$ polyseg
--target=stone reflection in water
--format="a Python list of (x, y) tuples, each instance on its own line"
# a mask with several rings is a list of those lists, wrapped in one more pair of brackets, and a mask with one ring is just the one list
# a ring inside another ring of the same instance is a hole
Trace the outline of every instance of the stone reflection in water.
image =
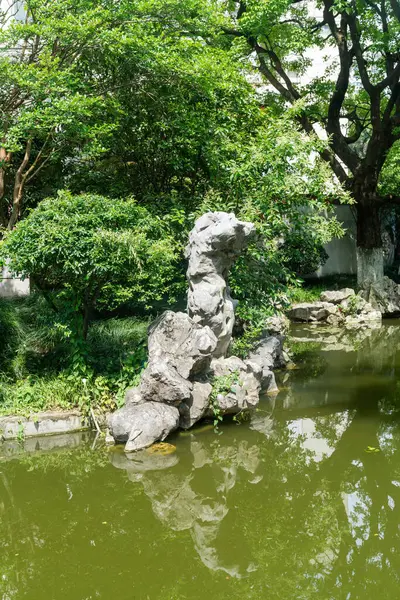
[[(160, 521), (174, 531), (190, 530), (196, 551), (205, 566), (214, 571), (223, 571), (232, 577), (240, 578), (256, 569), (255, 565), (249, 561), (242, 567), (238, 562), (243, 562), (243, 556), (238, 556), (237, 564), (227, 564), (223, 557), (218, 554), (216, 544), (221, 524), (228, 513), (228, 494), (235, 486), (240, 468), (246, 473), (249, 483), (255, 484), (262, 480), (262, 475), (257, 473), (260, 462), (258, 445), (250, 445), (244, 440), (234, 445), (204, 444), (192, 434), (190, 444), (185, 450), (186, 457), (182, 456), (179, 472), (172, 469), (178, 464), (179, 459), (177, 453), (166, 456), (150, 454), (145, 450), (132, 456), (127, 456), (120, 452), (111, 452), (110, 457), (111, 463), (117, 468), (126, 470), (130, 481), (141, 483), (145, 493), (151, 502), (154, 514)], [(212, 467), (212, 472), (207, 479), (207, 490), (202, 493), (196, 489), (202, 487), (203, 477), (197, 477), (197, 473), (208, 467)], [(183, 460), (186, 466), (183, 470)]]
[(279, 396), (277, 404), (285, 410), (300, 411), (306, 417), (315, 415), (315, 409), (324, 407), (332, 413), (345, 408), (354, 402), (354, 394), (362, 390), (367, 397), (372, 388), (384, 386), (386, 391), (392, 398), (397, 397), (396, 382), (400, 375), (400, 327), (389, 323), (377, 328), (352, 330), (305, 326), (292, 328), (291, 340), (297, 354), (297, 362), (299, 369), (286, 374), (284, 384), (281, 383), (282, 392)]

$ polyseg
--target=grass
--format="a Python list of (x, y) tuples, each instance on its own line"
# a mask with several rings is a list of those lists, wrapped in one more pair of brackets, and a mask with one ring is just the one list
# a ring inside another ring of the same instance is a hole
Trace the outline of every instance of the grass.
[(356, 276), (340, 275), (338, 276), (333, 276), (327, 277), (321, 280), (308, 280), (304, 281), (302, 287), (298, 288), (293, 288), (289, 290), (289, 296), (292, 302), (292, 303), (311, 302), (318, 301), (322, 292), (328, 290), (337, 290), (348, 287), (357, 290)]
[[(133, 317), (101, 319), (91, 325), (87, 342), (77, 360), (77, 350), (60, 315), (53, 312), (41, 296), (33, 293), (29, 298), (12, 300), (0, 299), (0, 414), (19, 414), (24, 415), (44, 410), (73, 408), (78, 407), (84, 411), (91, 406), (99, 410), (109, 410), (122, 404), (126, 388), (136, 384), (147, 357), (147, 330), (149, 319)], [(300, 288), (288, 290), (292, 302), (311, 302), (319, 299), (322, 291), (329, 289), (339, 289), (343, 287), (356, 287), (353, 278), (334, 277), (318, 281), (308, 281)], [(259, 332), (257, 328), (236, 341), (234, 352), (240, 356), (245, 355)]]
[(0, 414), (16, 414), (25, 415), (43, 410), (79, 408), (85, 412), (91, 405), (99, 410), (109, 410), (121, 404), (127, 387), (135, 384), (146, 360), (148, 319), (130, 317), (99, 320), (92, 324), (87, 342), (77, 355), (77, 346), (66, 333), (66, 328), (59, 315), (55, 314), (39, 296), (34, 294), (28, 298), (15, 300), (0, 300)]

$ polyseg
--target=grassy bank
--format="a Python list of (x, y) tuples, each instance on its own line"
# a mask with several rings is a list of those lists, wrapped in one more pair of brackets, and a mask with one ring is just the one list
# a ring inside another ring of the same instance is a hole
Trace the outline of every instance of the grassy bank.
[[(18, 414), (25, 415), (43, 410), (79, 408), (85, 412), (91, 407), (101, 411), (113, 410), (123, 403), (126, 388), (135, 385), (138, 381), (147, 357), (147, 327), (155, 315), (140, 318), (131, 316), (98, 319), (92, 323), (86, 342), (74, 335), (71, 315), (56, 313), (40, 294), (34, 293), (29, 298), (10, 300), (0, 299), (0, 414)], [(292, 303), (318, 300), (323, 290), (355, 286), (354, 278), (336, 277), (319, 281), (308, 281), (300, 288), (289, 290), (288, 297)], [(233, 345), (233, 352), (243, 358), (262, 330), (262, 323), (259, 328), (245, 329)]]
[(87, 411), (90, 405), (100, 410), (110, 410), (122, 404), (126, 387), (135, 384), (146, 359), (146, 335), (148, 320), (133, 317), (113, 318), (95, 321), (92, 325), (86, 342), (75, 339), (65, 316), (53, 312), (40, 296), (34, 294), (26, 299), (0, 301), (0, 414), (25, 414), (42, 410), (77, 407)]
[(322, 292), (328, 290), (337, 290), (348, 287), (357, 291), (357, 285), (356, 276), (341, 275), (341, 276), (336, 275), (334, 276), (326, 277), (321, 280), (315, 279), (305, 281), (301, 287), (291, 289), (289, 295), (290, 299), (292, 303), (311, 302), (318, 301)]

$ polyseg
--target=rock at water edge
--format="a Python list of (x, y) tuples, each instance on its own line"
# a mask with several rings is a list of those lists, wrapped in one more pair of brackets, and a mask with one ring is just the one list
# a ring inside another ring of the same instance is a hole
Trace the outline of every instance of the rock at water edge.
[(135, 406), (132, 410), (132, 426), (127, 443), (125, 447), (125, 453), (132, 452), (146, 448), (150, 446), (155, 442), (164, 440), (170, 433), (178, 428), (179, 424), (179, 413), (178, 409), (172, 406), (154, 402), (147, 402), (147, 403)]

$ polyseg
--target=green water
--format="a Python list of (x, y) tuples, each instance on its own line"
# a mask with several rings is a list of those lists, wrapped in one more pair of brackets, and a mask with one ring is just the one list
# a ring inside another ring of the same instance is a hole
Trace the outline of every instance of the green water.
[(400, 597), (400, 325), (391, 323), (379, 330), (355, 335), (323, 333), (324, 351), (314, 342), (321, 338), (321, 331), (302, 327), (293, 330), (297, 351), (303, 350), (298, 369), (281, 375), (281, 392), (276, 399), (265, 399), (250, 423), (223, 425), (218, 435), (207, 425), (172, 439), (177, 452), (166, 456), (152, 456), (145, 452), (127, 459), (121, 451), (108, 451), (87, 435), (27, 442), (24, 453), (17, 444), (2, 447), (0, 467), (0, 600), (191, 599), (305, 599), (396, 599)]

